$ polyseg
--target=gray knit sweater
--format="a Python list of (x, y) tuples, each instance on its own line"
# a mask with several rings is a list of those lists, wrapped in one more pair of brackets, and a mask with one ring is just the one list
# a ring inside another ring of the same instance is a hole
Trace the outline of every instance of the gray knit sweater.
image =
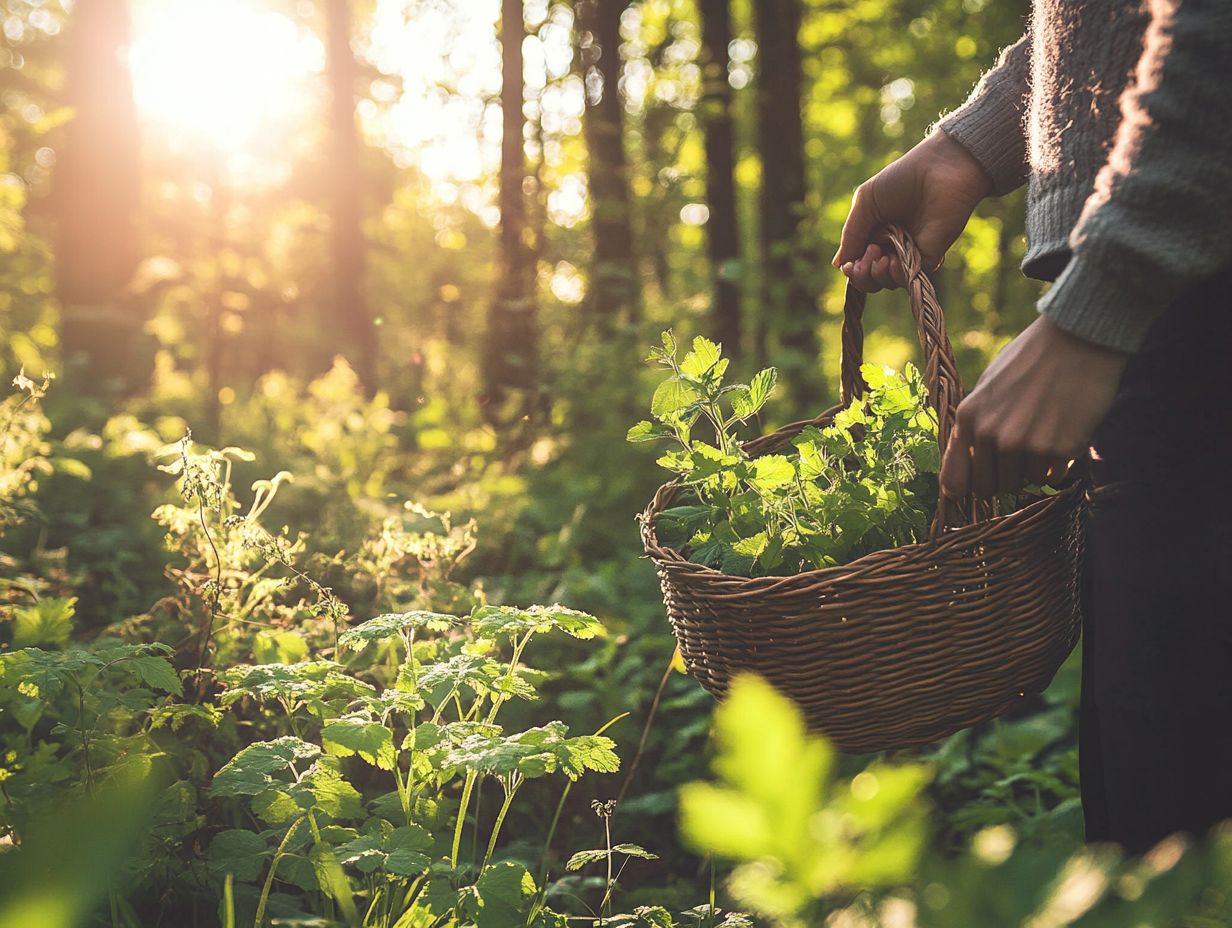
[(1232, 264), (1232, 0), (1035, 0), (1031, 28), (982, 79), (965, 104), (942, 120), (939, 127), (971, 152), (993, 180), (993, 193), (1000, 195), (1028, 182), (1028, 251), (1022, 267), (1028, 275), (1056, 282), (1038, 306), (1057, 325), (1089, 341), (1125, 351), (1136, 351), (1150, 325), (1180, 289)]

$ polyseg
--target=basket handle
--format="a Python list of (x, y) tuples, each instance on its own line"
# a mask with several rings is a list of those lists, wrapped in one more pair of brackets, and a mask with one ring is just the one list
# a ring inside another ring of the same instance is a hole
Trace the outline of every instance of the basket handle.
[[(885, 235), (898, 258), (906, 281), (910, 305), (916, 324), (918, 338), (924, 353), (924, 378), (928, 391), (928, 398), (938, 417), (938, 442), (943, 452), (947, 447), (963, 392), (944, 318), (933, 284), (923, 270), (921, 255), (915, 243), (904, 229), (896, 225), (889, 225), (884, 228)], [(865, 294), (848, 282), (845, 296), (841, 343), (841, 395), (844, 406), (865, 393), (868, 387), (860, 372), (863, 356)], [(932, 525), (931, 536), (938, 536), (947, 522), (945, 495), (939, 495), (937, 512)]]

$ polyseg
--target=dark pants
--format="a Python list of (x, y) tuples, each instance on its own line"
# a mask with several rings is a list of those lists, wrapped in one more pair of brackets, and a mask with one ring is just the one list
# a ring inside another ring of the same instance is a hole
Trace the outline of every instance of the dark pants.
[(1232, 503), (1232, 402), (1232, 274), (1231, 270), (1185, 292), (1154, 325), (1141, 352), (1128, 365), (1114, 407), (1093, 440), (1091, 508), (1084, 578), (1086, 598), (1080, 738), (1081, 788), (1088, 841), (1116, 841), (1137, 853), (1177, 830), (1200, 836), (1220, 820), (1232, 818)]

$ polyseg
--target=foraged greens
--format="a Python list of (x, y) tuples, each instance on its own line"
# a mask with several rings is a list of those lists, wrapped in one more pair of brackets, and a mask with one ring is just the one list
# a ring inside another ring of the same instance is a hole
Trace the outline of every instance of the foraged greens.
[[(774, 391), (777, 375), (774, 368), (763, 369), (747, 384), (724, 384), (728, 362), (716, 343), (699, 336), (681, 361), (672, 331), (662, 333), (663, 348), (653, 348), (648, 359), (671, 373), (655, 390), (650, 408), (655, 421), (643, 420), (628, 430), (628, 441), (667, 440), (678, 446), (658, 459), (688, 492), (682, 504), (661, 512), (654, 523), (658, 539), (696, 562), (742, 576), (784, 575), (846, 563), (874, 550), (913, 543), (925, 538), (937, 503), (939, 456), (936, 413), (928, 406), (926, 389), (920, 371), (909, 363), (901, 374), (871, 363), (860, 368), (870, 390), (835, 415), (832, 425), (806, 428), (781, 452), (751, 458), (734, 430), (758, 414)], [(698, 424), (705, 424), (708, 441), (694, 435)]]

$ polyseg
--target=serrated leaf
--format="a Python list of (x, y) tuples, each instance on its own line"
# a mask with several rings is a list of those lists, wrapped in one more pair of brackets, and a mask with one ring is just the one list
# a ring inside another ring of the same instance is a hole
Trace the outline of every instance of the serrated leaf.
[(272, 741), (255, 743), (241, 750), (216, 774), (209, 789), (209, 796), (226, 796), (255, 795), (266, 789), (280, 785), (281, 781), (277, 778), (290, 773), (293, 764), (318, 757), (322, 748), (291, 736), (285, 736)]
[(353, 866), (361, 872), (366, 873), (382, 870), (395, 875), (407, 877), (416, 876), (426, 871), (429, 867), (433, 844), (432, 836), (419, 825), (411, 824), (385, 831), (373, 831), (337, 848), (338, 859), (343, 865)]
[(610, 855), (606, 849), (593, 849), (579, 851), (573, 854), (566, 863), (566, 870), (571, 871), (576, 871), (589, 864), (608, 859)]
[(247, 830), (233, 829), (218, 833), (211, 842), (206, 852), (207, 867), (212, 872), (221, 875), (229, 873), (242, 882), (256, 882), (273, 852), (261, 836)]
[(741, 539), (732, 545), (732, 549), (735, 553), (756, 559), (766, 549), (768, 542), (768, 535), (764, 532), (760, 532), (755, 535)]
[(662, 382), (656, 389), (652, 397), (651, 412), (656, 418), (666, 419), (679, 413), (701, 398), (701, 394), (695, 386), (677, 377), (672, 377)]
[(619, 843), (612, 847), (613, 853), (618, 853), (627, 856), (650, 860), (658, 859), (659, 855), (653, 853), (648, 851), (639, 845), (628, 843)]
[(771, 395), (777, 382), (777, 370), (773, 368), (766, 368), (755, 375), (748, 388), (735, 394), (732, 401), (733, 412), (739, 418), (746, 419), (751, 417), (761, 410)]
[(511, 736), (474, 735), (465, 739), (446, 755), (443, 763), (449, 768), (470, 770), (498, 776), (516, 772), (530, 779), (561, 771), (573, 781), (586, 771), (614, 772), (620, 768), (614, 742), (605, 737), (592, 735), (567, 738), (567, 728), (562, 722), (555, 721)]
[(219, 673), (219, 677), (228, 688), (219, 701), (226, 706), (245, 696), (260, 700), (283, 699), (292, 704), (314, 700), (346, 701), (374, 694), (375, 688), (342, 672), (342, 666), (332, 661), (308, 661), (296, 664), (237, 665)]
[(719, 345), (702, 336), (696, 336), (692, 344), (692, 350), (687, 353), (680, 366), (682, 372), (693, 377), (700, 378), (711, 372), (719, 362), (721, 357), (721, 349)]
[(342, 757), (357, 755), (366, 762), (383, 770), (392, 770), (395, 762), (395, 752), (392, 731), (385, 725), (359, 718), (332, 720), (324, 724), (321, 734), (323, 746), (328, 753)]
[(760, 491), (770, 491), (792, 484), (796, 477), (796, 468), (786, 456), (775, 454), (757, 457), (752, 463), (753, 475), (749, 480), (749, 484)]
[(424, 611), (384, 614), (350, 628), (341, 635), (338, 642), (341, 647), (347, 647), (358, 650), (371, 641), (382, 640), (395, 637), (405, 632), (423, 629), (436, 632), (446, 631), (463, 623), (459, 617), (447, 614)]
[(612, 847), (610, 852), (606, 849), (597, 849), (580, 851), (571, 856), (566, 865), (567, 870), (574, 871), (588, 864), (604, 860), (619, 854), (628, 857), (634, 857), (651, 860), (658, 859), (658, 855), (654, 854), (635, 844), (621, 843)]
[(536, 606), (524, 608), (505, 606), (480, 606), (471, 615), (471, 626), (480, 637), (492, 638), (508, 635), (520, 636), (529, 632), (540, 633), (557, 629), (578, 639), (591, 639), (604, 632), (602, 623), (592, 615), (558, 605)]
[(473, 892), (466, 901), (477, 928), (508, 928), (525, 922), (536, 893), (535, 882), (526, 868), (510, 861), (503, 861), (486, 867), (473, 888)]
[(177, 672), (170, 662), (165, 658), (153, 655), (143, 655), (127, 661), (126, 666), (134, 671), (146, 685), (172, 695), (183, 695), (182, 683)]
[(662, 438), (670, 438), (673, 434), (671, 429), (660, 423), (655, 423), (648, 420), (641, 420), (628, 430), (625, 440), (636, 443), (658, 440)]

